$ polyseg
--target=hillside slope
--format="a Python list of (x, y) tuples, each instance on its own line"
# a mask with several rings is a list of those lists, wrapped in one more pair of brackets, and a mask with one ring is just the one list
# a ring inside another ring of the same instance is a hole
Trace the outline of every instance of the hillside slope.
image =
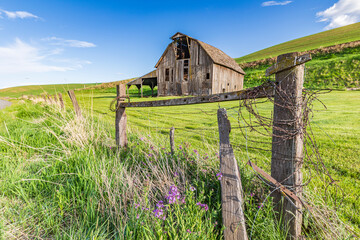
[(249, 62), (267, 58), (275, 57), (281, 54), (295, 51), (300, 52), (320, 48), (339, 44), (349, 42), (360, 40), (360, 23), (356, 23), (350, 25), (326, 31), (293, 40), (270, 47), (253, 53), (236, 59), (235, 60), (239, 63)]
[(60, 92), (65, 92), (65, 91), (74, 89), (85, 88), (93, 85), (95, 84), (54, 84), (52, 85), (35, 85), (21, 86), (2, 89), (0, 89), (0, 97), (6, 97), (15, 98), (20, 97), (23, 95), (40, 95), (44, 93), (47, 94), (54, 94)]

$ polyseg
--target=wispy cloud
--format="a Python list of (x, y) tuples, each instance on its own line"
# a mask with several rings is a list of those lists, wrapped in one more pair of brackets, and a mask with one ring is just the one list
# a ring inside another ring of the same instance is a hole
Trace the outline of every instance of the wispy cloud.
[[(4, 13), (7, 17), (7, 18), (12, 19), (21, 18), (19, 19), (32, 18), (39, 19), (39, 17), (31, 13), (24, 11), (9, 11), (1, 9), (0, 8), (0, 13)], [(2, 17), (1, 15), (0, 17)]]
[(290, 4), (293, 1), (265, 1), (267, 2), (263, 2), (261, 5), (262, 7), (275, 6), (281, 5), (281, 6)]
[(319, 17), (321, 22), (326, 22), (330, 23), (324, 28), (326, 30), (343, 26), (351, 24), (360, 21), (360, 1), (358, 0), (339, 0), (339, 1), (329, 8), (323, 11), (317, 13), (317, 17)]
[(88, 42), (84, 41), (74, 40), (67, 40), (62, 38), (52, 37), (48, 37), (50, 38), (46, 38), (42, 40), (51, 42), (52, 45), (64, 46), (80, 48), (86, 48), (95, 47), (97, 46), (93, 43)]
[(16, 38), (14, 43), (8, 46), (0, 47), (0, 73), (15, 73), (26, 72), (30, 73), (39, 72), (61, 72), (79, 69), (85, 64), (90, 64), (90, 62), (77, 60), (67, 60), (51, 59), (56, 55), (61, 53), (63, 51), (60, 49), (56, 49), (43, 51), (36, 47), (30, 45)]

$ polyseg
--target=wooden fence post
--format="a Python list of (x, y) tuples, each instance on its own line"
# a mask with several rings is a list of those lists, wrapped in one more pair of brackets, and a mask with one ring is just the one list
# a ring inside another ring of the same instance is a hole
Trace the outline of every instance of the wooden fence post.
[(74, 92), (74, 90), (70, 90), (69, 89), (68, 94), (71, 100), (76, 114), (78, 118), (82, 117), (81, 109), (80, 108)]
[(123, 84), (121, 84), (116, 86), (117, 92), (117, 97), (116, 112), (115, 123), (116, 141), (116, 145), (119, 147), (126, 147), (128, 142), (127, 140), (126, 127), (127, 121), (126, 108), (124, 107), (119, 107), (120, 102), (124, 101), (126, 97), (126, 86)]
[[(301, 169), (303, 162), (303, 146), (302, 101), (302, 92), (304, 80), (304, 63), (312, 58), (308, 55), (298, 56), (298, 53), (290, 53), (278, 56), (276, 64), (267, 70), (267, 75), (271, 75), (272, 73), (276, 73), (276, 84), (274, 102), (274, 110), (272, 146), (271, 176), (284, 186), (290, 187), (297, 197), (301, 198), (302, 190), (302, 176)], [(301, 203), (283, 197), (279, 190), (273, 193), (275, 208), (283, 218), (284, 225), (289, 228), (289, 239), (299, 239), (301, 235), (302, 218)]]
[(58, 97), (60, 104), (61, 109), (64, 109), (65, 107), (62, 95), (61, 93), (58, 93)]
[(221, 184), (222, 217), (225, 228), (224, 233), (224, 240), (246, 240), (248, 239), (246, 230), (244, 213), (243, 212), (243, 203), (241, 179), (237, 162), (234, 155), (232, 147), (230, 143), (229, 134), (231, 130), (230, 122), (227, 117), (227, 113), (225, 109), (222, 108), (217, 111), (220, 145), (220, 162)]
[(174, 155), (175, 150), (174, 137), (174, 133), (175, 129), (176, 128), (172, 127), (170, 129), (170, 143), (171, 155)]

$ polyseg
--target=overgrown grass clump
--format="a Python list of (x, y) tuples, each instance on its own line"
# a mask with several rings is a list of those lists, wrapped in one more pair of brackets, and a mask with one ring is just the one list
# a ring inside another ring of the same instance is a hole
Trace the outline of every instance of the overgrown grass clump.
[[(216, 153), (202, 154), (186, 143), (178, 146), (175, 155), (171, 155), (167, 147), (154, 144), (150, 136), (142, 136), (138, 133), (129, 133), (130, 144), (126, 150), (119, 150), (114, 147), (112, 127), (96, 116), (78, 118), (71, 112), (64, 112), (54, 106), (24, 103), (9, 108), (1, 117), (2, 127), (0, 131), (0, 199), (1, 237), (7, 239), (222, 239), (220, 182), (217, 176), (219, 163)], [(286, 235), (278, 226), (271, 204), (261, 205), (262, 197), (268, 190), (260, 185), (254, 183), (254, 176), (242, 170), (243, 182), (245, 189), (245, 203), (246, 213), (251, 229), (252, 239), (285, 239)], [(255, 208), (259, 213), (255, 219)]]

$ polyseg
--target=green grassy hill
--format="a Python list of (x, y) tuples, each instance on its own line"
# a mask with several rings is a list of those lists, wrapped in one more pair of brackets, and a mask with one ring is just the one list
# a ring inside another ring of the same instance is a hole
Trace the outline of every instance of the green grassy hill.
[(234, 59), (239, 63), (250, 62), (262, 59), (274, 57), (278, 56), (278, 55), (290, 52), (300, 52), (339, 44), (349, 42), (360, 40), (360, 23), (356, 23), (350, 25), (326, 31), (312, 35), (300, 38), (280, 44), (264, 49), (242, 57)]
[(20, 97), (23, 95), (40, 95), (44, 93), (49, 94), (54, 94), (60, 92), (64, 92), (68, 90), (75, 89), (85, 88), (93, 85), (95, 84), (56, 84), (52, 85), (35, 85), (23, 86), (0, 89), (0, 97), (8, 97), (15, 98)]

